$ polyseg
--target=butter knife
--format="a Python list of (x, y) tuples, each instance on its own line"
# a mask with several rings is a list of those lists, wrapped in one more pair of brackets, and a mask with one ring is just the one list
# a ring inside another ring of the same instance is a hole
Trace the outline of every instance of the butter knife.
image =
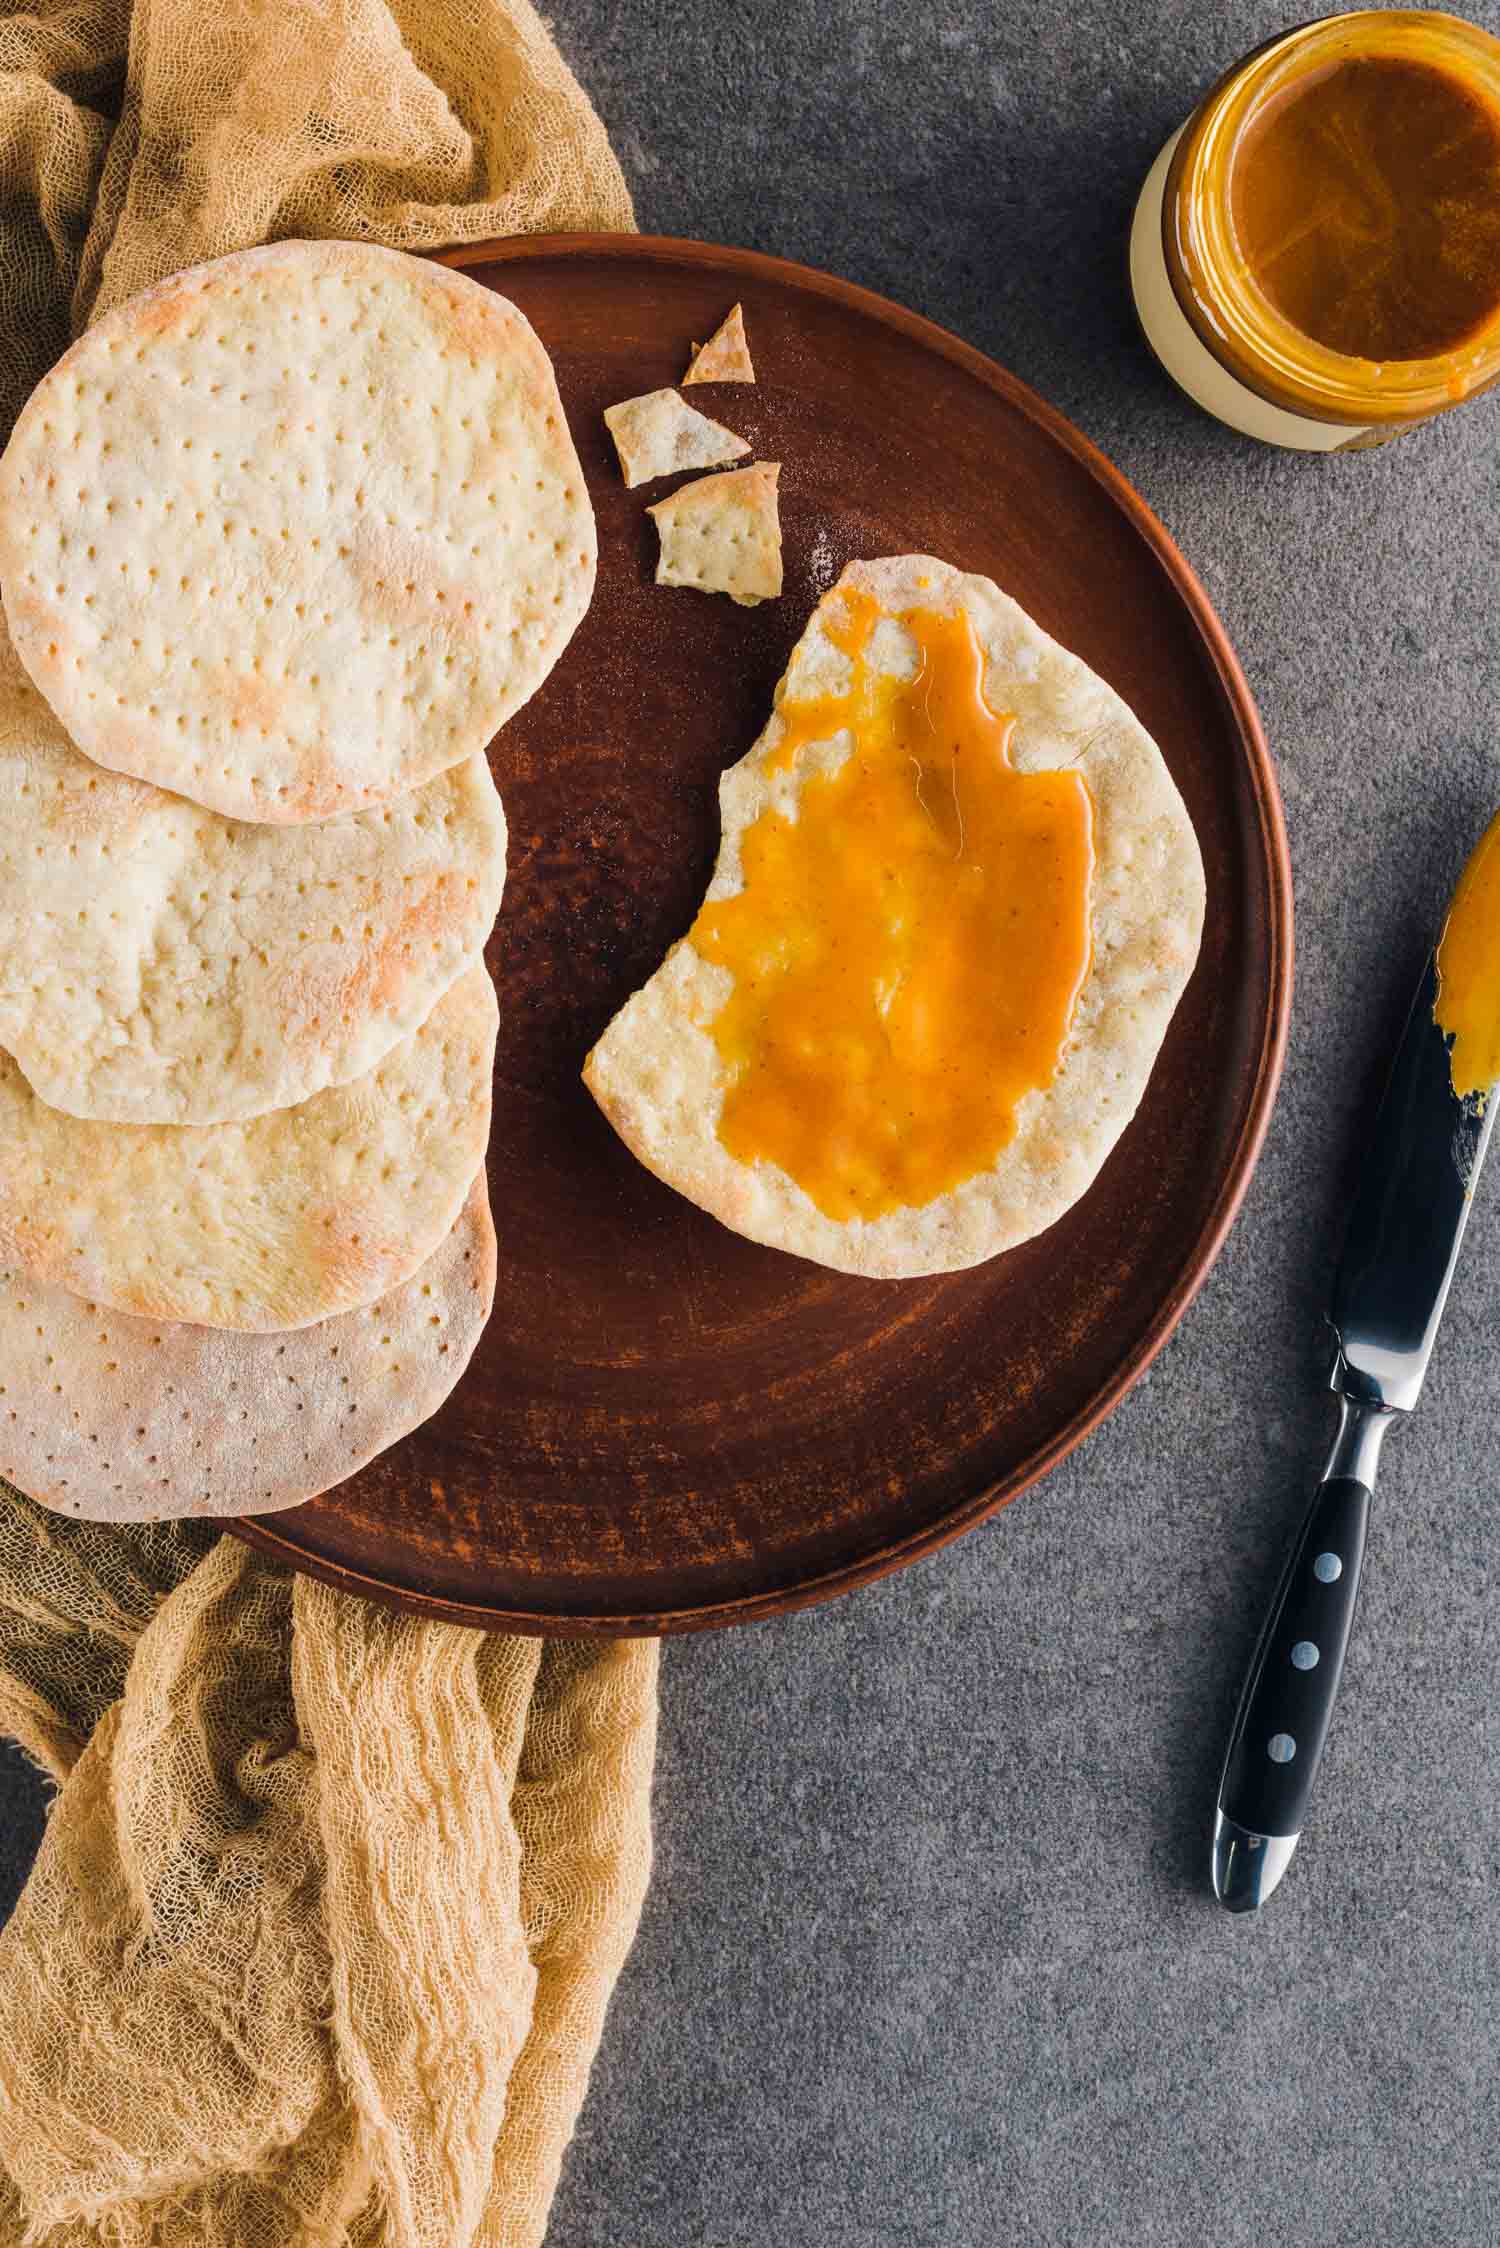
[[(1428, 960), (1359, 1173), (1329, 1314), (1335, 1345), (1330, 1385), (1339, 1399), (1339, 1424), (1326, 1466), (1284, 1570), (1242, 1691), (1220, 1783), (1212, 1849), (1212, 1886), (1221, 1903), (1234, 1913), (1255, 1910), (1277, 1887), (1297, 1846), (1328, 1730), (1352, 1627), (1377, 1467), (1385, 1435), (1417, 1405), (1452, 1278), (1496, 1111), (1494, 1093), (1459, 1097), (1449, 1039), (1437, 1021), (1442, 946)], [(1456, 892), (1443, 944), (1480, 871), (1493, 885), (1500, 828), (1498, 821), (1477, 849)], [(1500, 993), (1499, 943), (1487, 963)]]

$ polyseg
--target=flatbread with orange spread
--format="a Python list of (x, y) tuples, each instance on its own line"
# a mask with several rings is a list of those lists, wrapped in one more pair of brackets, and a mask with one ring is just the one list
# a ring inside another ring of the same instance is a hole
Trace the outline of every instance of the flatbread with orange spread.
[(722, 846), (695, 926), (608, 1026), (584, 1068), (587, 1085), (629, 1148), (665, 1181), (747, 1237), (850, 1273), (897, 1278), (973, 1266), (1054, 1224), (1087, 1190), (1136, 1108), (1197, 955), (1204, 910), (1204, 871), (1190, 820), (1158, 747), (1114, 689), (1044, 632), (994, 582), (923, 555), (851, 564), (818, 608), (793, 653), (765, 731), (721, 782)]

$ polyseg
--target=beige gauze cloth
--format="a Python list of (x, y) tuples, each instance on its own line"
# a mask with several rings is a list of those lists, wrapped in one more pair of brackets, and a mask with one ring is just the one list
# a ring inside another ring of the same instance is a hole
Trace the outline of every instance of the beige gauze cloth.
[[(59, 1783), (38, 1862), (0, 1942), (0, 2248), (517, 2248), (538, 2242), (647, 1881), (657, 1662), (654, 1644), (549, 1645), (405, 1619), (279, 1571), (204, 1524), (125, 1529), (59, 1519), (0, 1486), (0, 1722)], [(527, 0), (80, 0), (0, 1), (0, 443), (34, 381), (88, 320), (174, 269), (281, 236), (355, 236), (413, 249), (527, 230), (630, 227), (632, 205), (600, 124)]]

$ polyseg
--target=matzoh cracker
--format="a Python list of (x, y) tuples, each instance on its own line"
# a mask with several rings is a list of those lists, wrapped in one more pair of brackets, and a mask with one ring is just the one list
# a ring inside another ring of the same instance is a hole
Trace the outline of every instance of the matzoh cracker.
[(287, 242), (234, 255), (165, 280), (101, 319), (55, 365), (26, 404), (0, 464), (0, 589), (19, 656), (79, 747), (94, 759), (240, 819), (292, 822), (329, 817), (393, 798), (479, 751), (547, 676), (589, 603), (595, 572), (595, 522), (546, 353), (516, 307), (459, 272), (368, 244)]
[(782, 589), (782, 548), (777, 499), (779, 463), (758, 462), (748, 468), (705, 477), (687, 485), (649, 509), (661, 538), (656, 583), (692, 587), (705, 592), (724, 592), (742, 606), (778, 596)]
[(736, 303), (710, 339), (701, 346), (696, 346), (694, 356), (683, 378), (684, 384), (734, 381), (754, 384), (756, 378), (747, 343), (741, 305)]
[(663, 389), (627, 400), (605, 410), (603, 417), (613, 439), (627, 488), (684, 470), (709, 468), (745, 456), (751, 449), (747, 442), (718, 422), (690, 407), (672, 389)]
[(450, 1232), (411, 1278), (372, 1304), (288, 1334), (248, 1334), (148, 1321), (83, 1301), (14, 1269), (0, 1269), (0, 1476), (51, 1508), (77, 1517), (118, 1522), (263, 1513), (300, 1504), (350, 1475), (435, 1413), (464, 1372), (493, 1305), (497, 1247), (482, 1173)]
[(488, 1136), (497, 1005), (487, 970), (477, 962), (444, 995), (419, 1029), (363, 1078), (247, 1122), (203, 1127), (127, 1126), (78, 1121), (44, 1105), (9, 1058), (0, 1056), (0, 1259), (85, 1298), (145, 1317), (256, 1331), (296, 1328), (366, 1304), (408, 1278), (449, 1230), (483, 1159)]

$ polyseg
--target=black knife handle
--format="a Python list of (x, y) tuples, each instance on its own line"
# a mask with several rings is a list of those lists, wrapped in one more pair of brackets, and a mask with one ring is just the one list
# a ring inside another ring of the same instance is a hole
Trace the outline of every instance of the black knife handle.
[(1300, 1832), (1329, 1727), (1352, 1626), (1372, 1495), (1365, 1483), (1338, 1475), (1319, 1485), (1283, 1575), (1246, 1680), (1227, 1755), (1219, 1798), (1221, 1812), (1254, 1835), (1293, 1836)]

